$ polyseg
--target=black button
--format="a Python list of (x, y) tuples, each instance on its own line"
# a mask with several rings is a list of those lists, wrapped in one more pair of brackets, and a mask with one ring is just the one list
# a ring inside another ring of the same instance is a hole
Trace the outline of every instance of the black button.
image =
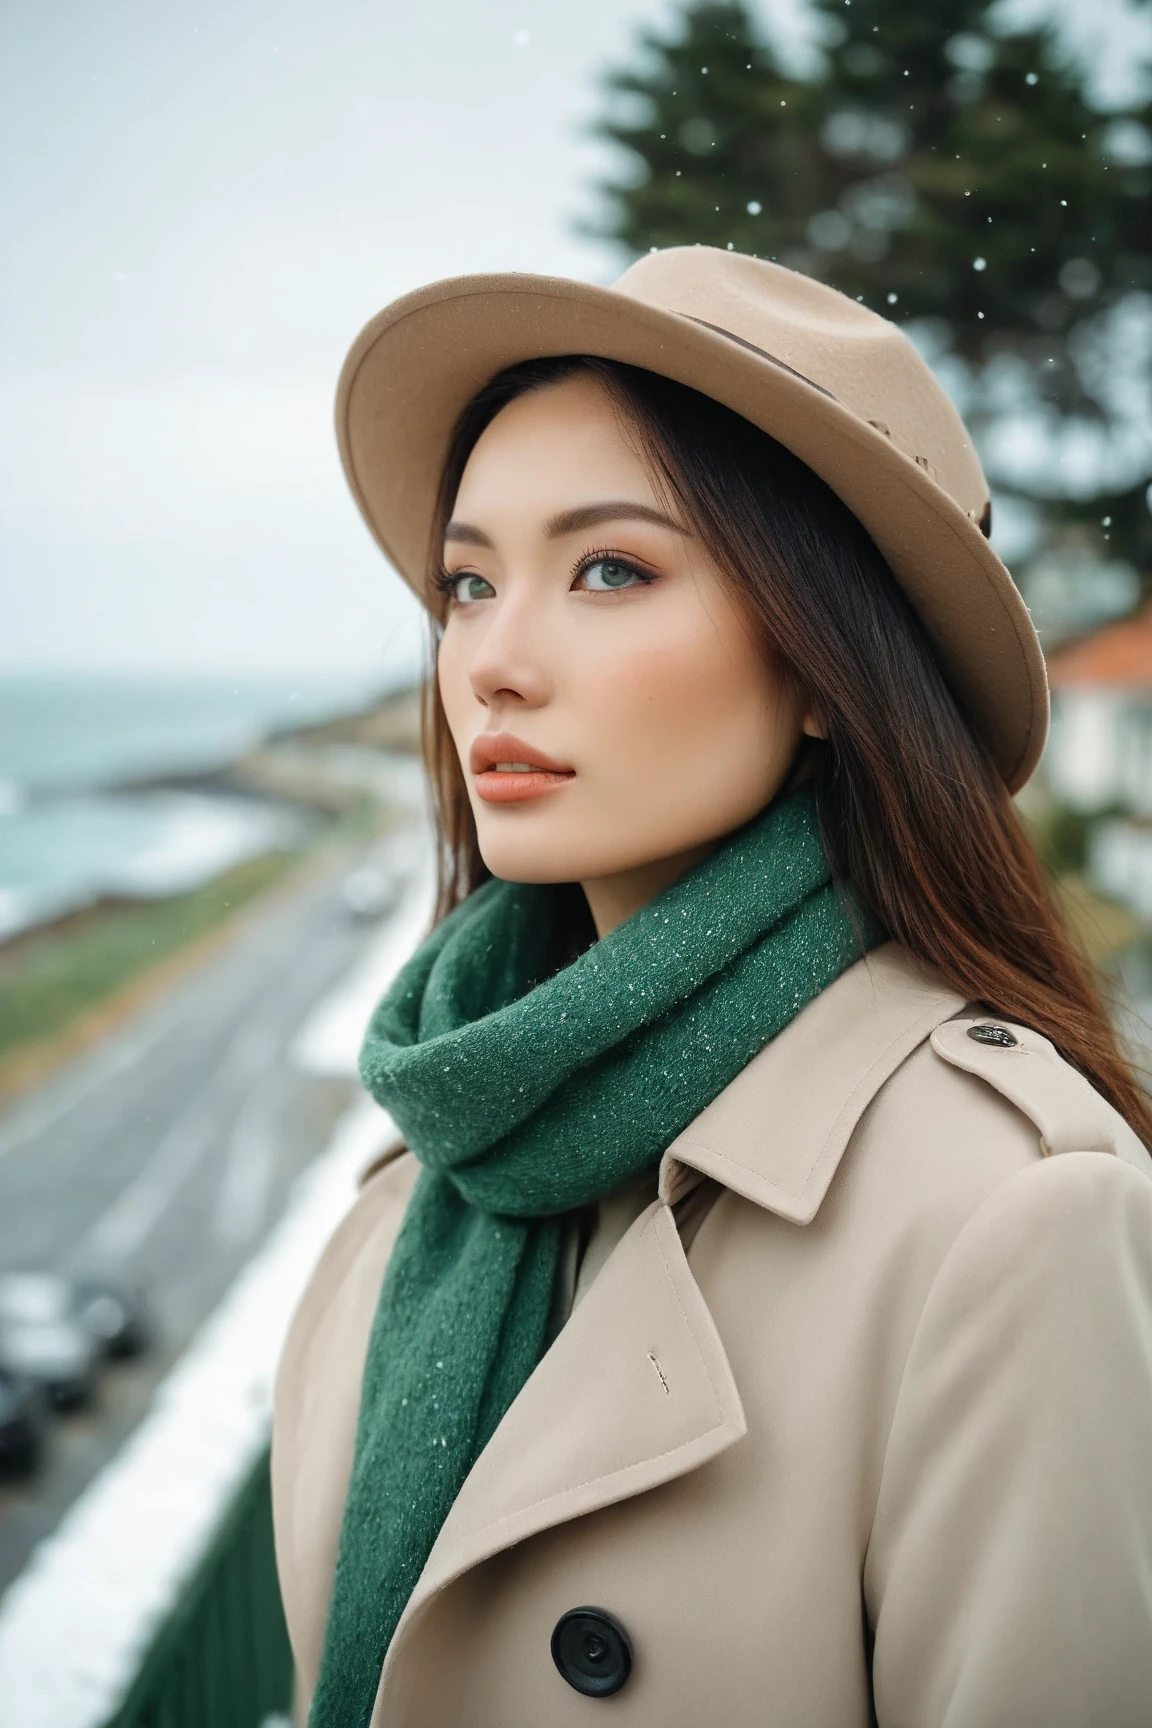
[(968, 1037), (981, 1044), (1008, 1048), (1017, 1046), (1018, 1040), (1015, 1035), (1006, 1028), (998, 1025), (984, 1023), (970, 1026), (967, 1030)]
[(630, 1676), (633, 1661), (631, 1641), (624, 1627), (606, 1611), (593, 1607), (580, 1607), (567, 1612), (558, 1621), (551, 1637), (551, 1653), (556, 1666), (564, 1680), (581, 1694), (592, 1697), (605, 1697), (620, 1691)]

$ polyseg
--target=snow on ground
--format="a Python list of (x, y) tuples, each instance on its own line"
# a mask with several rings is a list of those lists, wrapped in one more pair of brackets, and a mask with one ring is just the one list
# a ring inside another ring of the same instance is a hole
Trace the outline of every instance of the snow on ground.
[(354, 1196), (356, 1175), (394, 1133), (391, 1120), (365, 1097), (341, 1118), (327, 1151), (299, 1178), (280, 1223), (156, 1394), (150, 1412), (120, 1453), (79, 1499), (0, 1602), (0, 1728), (101, 1728), (118, 1707), (153, 1636), (210, 1542), (218, 1520), (268, 1440), (273, 1379), (285, 1331), (300, 1292), (323, 1246)]

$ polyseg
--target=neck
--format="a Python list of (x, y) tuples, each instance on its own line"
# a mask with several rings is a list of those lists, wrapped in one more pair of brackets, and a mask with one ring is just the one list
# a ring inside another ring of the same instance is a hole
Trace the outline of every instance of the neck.
[(684, 852), (607, 876), (584, 881), (581, 885), (588, 903), (598, 938), (602, 938), (625, 921), (680, 877), (716, 850), (720, 841), (710, 841)]

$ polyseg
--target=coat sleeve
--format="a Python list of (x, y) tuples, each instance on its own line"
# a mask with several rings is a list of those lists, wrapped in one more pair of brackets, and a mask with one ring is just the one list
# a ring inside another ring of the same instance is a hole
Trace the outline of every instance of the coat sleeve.
[(1147, 1728), (1152, 1722), (1152, 1180), (1107, 1153), (1070, 1153), (1040, 1161), (1010, 1178), (966, 1223), (933, 1283), (910, 1349), (889, 1436), (865, 1574), (865, 1595), (874, 1636), (873, 1683), (878, 1728)]

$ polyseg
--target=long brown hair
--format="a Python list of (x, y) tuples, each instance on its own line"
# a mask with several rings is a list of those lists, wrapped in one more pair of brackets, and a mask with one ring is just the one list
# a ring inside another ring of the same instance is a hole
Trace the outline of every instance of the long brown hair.
[[(1095, 970), (1071, 938), (1048, 880), (990, 757), (945, 680), (925, 631), (883, 558), (858, 520), (819, 477), (776, 441), (730, 410), (686, 386), (622, 363), (582, 355), (529, 361), (498, 374), (469, 404), (457, 424), (443, 472), (432, 544), (434, 570), (467, 457), (499, 409), (520, 395), (576, 376), (592, 378), (608, 392), (660, 478), (786, 671), (806, 694), (826, 729), (826, 741), (806, 741), (794, 774), (814, 779), (824, 840), (835, 875), (869, 905), (891, 937), (938, 971), (956, 993), (1043, 1034), (1150, 1143), (1152, 1115), (1103, 1011)], [(466, 789), (432, 675), (425, 691), (425, 740), (439, 839), (441, 917), (486, 878)], [(428, 596), (436, 646), (444, 614), (429, 571)]]

